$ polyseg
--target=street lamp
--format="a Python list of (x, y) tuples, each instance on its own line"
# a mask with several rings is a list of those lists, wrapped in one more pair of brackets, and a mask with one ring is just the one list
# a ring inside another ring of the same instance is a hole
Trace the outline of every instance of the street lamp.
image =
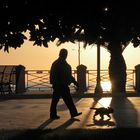
[(81, 64), (80, 59), (81, 59), (80, 56), (80, 42), (78, 42), (78, 65), (80, 65)]
[(102, 94), (103, 92), (101, 85), (100, 71), (100, 44), (101, 43), (97, 42), (97, 73), (96, 84), (95, 91), (94, 95), (96, 96), (97, 95), (98, 96)]

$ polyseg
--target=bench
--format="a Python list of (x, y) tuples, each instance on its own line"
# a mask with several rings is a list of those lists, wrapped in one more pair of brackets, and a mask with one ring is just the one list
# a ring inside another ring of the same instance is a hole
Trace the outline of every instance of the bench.
[(0, 93), (2, 94), (7, 93), (11, 94), (12, 93), (17, 93), (22, 92), (24, 91), (25, 93), (25, 67), (21, 65), (0, 65)]

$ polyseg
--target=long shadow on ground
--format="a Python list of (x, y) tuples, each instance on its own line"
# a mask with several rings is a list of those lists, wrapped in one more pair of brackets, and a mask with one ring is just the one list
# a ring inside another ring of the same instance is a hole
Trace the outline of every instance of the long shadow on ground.
[(139, 127), (138, 122), (138, 115), (137, 110), (136, 110), (134, 105), (133, 104), (129, 99), (130, 98), (121, 97), (123, 98), (115, 97), (113, 99), (112, 97), (111, 107), (115, 108), (114, 109), (114, 111), (113, 116), (116, 122), (116, 127), (124, 127), (122, 126), (129, 127)]

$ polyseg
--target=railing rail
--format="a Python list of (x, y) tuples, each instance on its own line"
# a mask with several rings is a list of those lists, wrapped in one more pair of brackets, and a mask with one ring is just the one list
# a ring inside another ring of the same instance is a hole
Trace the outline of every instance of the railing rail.
[[(26, 89), (29, 90), (52, 90), (52, 87), (50, 83), (49, 82), (49, 77), (50, 71), (48, 70), (26, 70)], [(87, 70), (86, 73), (86, 81), (87, 89), (90, 90), (94, 90), (96, 85), (97, 70)], [(127, 91), (131, 91), (134, 90), (135, 86), (135, 71), (132, 69), (128, 69), (127, 72), (127, 76), (126, 89)], [(104, 70), (106, 69), (100, 71), (101, 81), (102, 82), (109, 82), (109, 79), (108, 70)], [(77, 80), (77, 70), (72, 70), (73, 77), (74, 76)]]

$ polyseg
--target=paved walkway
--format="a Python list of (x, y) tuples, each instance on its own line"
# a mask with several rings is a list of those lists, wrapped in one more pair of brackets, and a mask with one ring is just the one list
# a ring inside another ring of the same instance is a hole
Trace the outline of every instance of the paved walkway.
[[(51, 100), (50, 98), (34, 99), (20, 99), (0, 100), (0, 119), (1, 117), (0, 125), (0, 129), (22, 129), (39, 128), (45, 130), (43, 129), (50, 128), (63, 128), (67, 129), (74, 128), (83, 128), (88, 129), (105, 128), (103, 129), (109, 128), (128, 127), (133, 128), (131, 127), (139, 128), (140, 126), (140, 97), (104, 97), (99, 99), (97, 98), (75, 98), (77, 97), (73, 98), (76, 106), (79, 112), (83, 111), (83, 114), (74, 119), (70, 119), (70, 115), (68, 110), (64, 103), (61, 99), (58, 105), (58, 114), (61, 118), (53, 121), (49, 119), (49, 109)], [(90, 107), (99, 107), (103, 106), (105, 107), (109, 106), (109, 105), (113, 107), (115, 112), (111, 115), (111, 120), (109, 120), (106, 116), (104, 121), (100, 121), (98, 115), (95, 122), (93, 119), (93, 115), (95, 110), (91, 110)]]

